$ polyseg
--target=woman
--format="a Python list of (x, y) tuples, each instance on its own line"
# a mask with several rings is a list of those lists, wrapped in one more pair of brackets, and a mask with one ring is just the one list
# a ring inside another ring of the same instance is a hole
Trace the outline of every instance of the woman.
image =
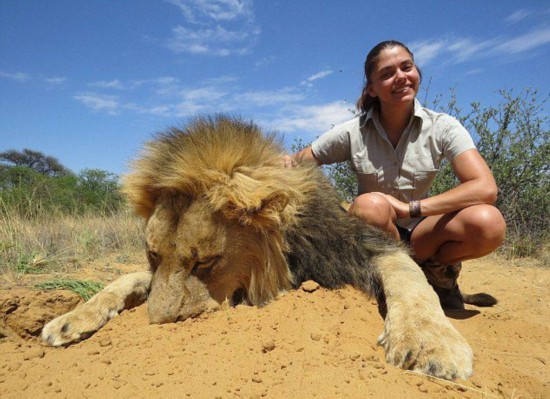
[[(422, 268), (445, 308), (464, 308), (463, 298), (458, 288), (457, 278), (461, 268), (461, 261), (481, 257), (494, 251), (504, 240), (506, 226), (502, 215), (493, 205), (497, 195), (497, 187), (491, 172), (465, 128), (454, 118), (422, 107), (416, 98), (422, 76), (415, 64), (413, 54), (404, 44), (396, 41), (385, 41), (374, 47), (368, 54), (365, 64), (365, 84), (357, 105), (361, 112), (359, 117), (335, 127), (315, 141), (312, 145), (285, 160), (287, 166), (299, 159), (315, 161), (320, 165), (349, 160), (358, 179), (359, 194), (348, 209), (350, 214), (384, 230), (410, 244), (416, 261)], [(460, 182), (458, 186), (437, 196), (426, 197), (443, 159), (447, 159)]]

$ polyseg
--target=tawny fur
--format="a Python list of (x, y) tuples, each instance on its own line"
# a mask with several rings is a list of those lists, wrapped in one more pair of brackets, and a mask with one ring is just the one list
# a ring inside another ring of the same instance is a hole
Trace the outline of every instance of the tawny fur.
[[(181, 130), (173, 129), (160, 135), (148, 144), (124, 182), (124, 190), (137, 213), (147, 220), (147, 243), (152, 274), (128, 277), (128, 281), (141, 280), (139, 287), (150, 284), (148, 311), (151, 323), (160, 323), (180, 320), (215, 308), (238, 293), (240, 298), (254, 305), (265, 305), (283, 291), (312, 278), (326, 288), (337, 288), (349, 284), (369, 295), (385, 294), (388, 306), (384, 332), (380, 338), (389, 362), (395, 365), (447, 378), (466, 378), (472, 371), (472, 353), (467, 343), (447, 320), (434, 293), (421, 272), (404, 247), (381, 231), (347, 215), (331, 185), (315, 165), (305, 163), (289, 169), (283, 167), (283, 149), (273, 135), (264, 136), (254, 124), (222, 116), (197, 119)], [(95, 300), (47, 324), (43, 338), (55, 346), (79, 340), (80, 333), (100, 328), (120, 308), (131, 284), (114, 284)], [(219, 259), (214, 267), (200, 266), (211, 258)]]
[[(280, 228), (283, 223), (291, 223), (293, 217), (307, 199), (308, 194), (314, 189), (315, 183), (311, 181), (308, 168), (301, 168), (298, 172), (289, 174), (282, 166), (282, 148), (274, 135), (264, 135), (255, 124), (221, 116), (198, 118), (181, 130), (174, 128), (157, 136), (155, 140), (146, 144), (144, 152), (132, 165), (133, 172), (124, 178), (123, 190), (137, 213), (147, 219), (153, 212), (157, 199), (163, 192), (172, 191), (185, 194), (191, 198), (207, 197), (214, 211), (221, 211), (229, 218), (236, 218), (245, 224), (253, 224), (262, 229)], [(255, 214), (270, 197), (274, 200), (272, 211), (261, 215)]]

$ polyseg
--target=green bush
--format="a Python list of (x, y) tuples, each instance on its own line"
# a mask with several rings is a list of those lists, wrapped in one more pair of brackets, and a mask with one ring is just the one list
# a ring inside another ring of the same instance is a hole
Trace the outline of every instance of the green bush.
[[(12, 165), (7, 163), (16, 163), (11, 158), (18, 159), (16, 150), (0, 153), (0, 160), (5, 161), (0, 166), (0, 213), (13, 212), (17, 215), (32, 218), (40, 215), (75, 214), (79, 215), (88, 212), (99, 214), (112, 214), (120, 210), (124, 204), (124, 200), (119, 190), (118, 177), (111, 173), (96, 169), (85, 169), (77, 175), (71, 172), (52, 157), (41, 156), (49, 162), (39, 162), (40, 168), (35, 167), (29, 163), (25, 164), (21, 163)], [(33, 154), (35, 160), (38, 156), (39, 152), (26, 149), (24, 154)], [(64, 172), (53, 173), (52, 168), (43, 165), (55, 164), (55, 170)], [(10, 159), (6, 159), (7, 155), (11, 155)]]

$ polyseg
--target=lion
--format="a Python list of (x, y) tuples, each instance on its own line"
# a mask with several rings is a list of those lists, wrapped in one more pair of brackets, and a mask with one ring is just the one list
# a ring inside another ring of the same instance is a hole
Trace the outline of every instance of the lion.
[(319, 169), (311, 163), (301, 162), (294, 168), (285, 168), (282, 161), (285, 153), (275, 134), (264, 134), (254, 123), (219, 115), (195, 119), (182, 129), (173, 128), (159, 135), (146, 145), (142, 154), (133, 164), (133, 171), (124, 178), (124, 191), (134, 209), (146, 222), (146, 251), (150, 270), (123, 276), (74, 310), (51, 321), (43, 329), (41, 338), (52, 346), (68, 345), (90, 336), (121, 311), (147, 301), (150, 323), (172, 323), (239, 303), (263, 306), (274, 300), (280, 293), (299, 287), (305, 280), (314, 280), (324, 287), (333, 289), (350, 285), (367, 295), (385, 301), (384, 329), (378, 340), (389, 364), (447, 379), (467, 378), (472, 374), (473, 354), (468, 343), (446, 318), (435, 293), (405, 247), (382, 232), (348, 215), (342, 207), (334, 189)]

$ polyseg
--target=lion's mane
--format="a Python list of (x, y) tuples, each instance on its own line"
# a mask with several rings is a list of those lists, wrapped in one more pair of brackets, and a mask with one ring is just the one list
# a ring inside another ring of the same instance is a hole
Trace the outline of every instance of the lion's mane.
[(283, 166), (284, 151), (279, 140), (272, 134), (265, 135), (255, 124), (226, 116), (219, 116), (197, 118), (182, 129), (173, 128), (157, 135), (156, 139), (147, 143), (139, 158), (132, 164), (133, 172), (124, 178), (124, 191), (136, 212), (147, 220), (153, 213), (157, 199), (163, 194), (170, 193), (187, 196), (190, 200), (207, 199), (213, 212), (220, 212), (229, 220), (234, 220), (257, 231), (259, 257), (264, 258), (251, 273), (251, 285), (246, 295), (251, 303), (261, 305), (273, 299), (279, 292), (312, 278), (325, 287), (334, 288), (350, 284), (369, 294), (377, 294), (379, 290), (378, 277), (371, 266), (373, 257), (402, 247), (388, 239), (383, 233), (347, 215), (341, 207), (336, 192), (316, 166), (310, 163), (302, 163), (291, 170)]

